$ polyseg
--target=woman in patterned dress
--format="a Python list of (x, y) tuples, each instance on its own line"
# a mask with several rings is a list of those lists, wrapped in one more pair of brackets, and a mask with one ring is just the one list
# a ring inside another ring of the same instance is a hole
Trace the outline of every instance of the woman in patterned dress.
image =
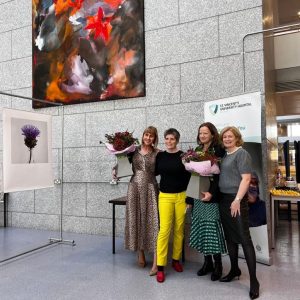
[(151, 276), (156, 274), (157, 270), (156, 261), (156, 243), (159, 225), (158, 216), (158, 208), (157, 204), (158, 194), (158, 186), (155, 175), (155, 162), (158, 151), (156, 147), (158, 142), (158, 137), (157, 128), (150, 126), (144, 130), (142, 138), (142, 145), (136, 149), (131, 157), (132, 161), (133, 175), (130, 180), (128, 188), (126, 210), (125, 237), (125, 248), (129, 250), (138, 252), (138, 262), (139, 266), (146, 267), (145, 252), (153, 253), (153, 264), (150, 273)]
[[(194, 199), (193, 204), (192, 223), (190, 237), (190, 246), (195, 249), (204, 254), (204, 263), (201, 269), (197, 273), (198, 276), (203, 276), (211, 272), (211, 280), (215, 281), (220, 279), (222, 274), (222, 267), (221, 254), (226, 252), (225, 241), (221, 224), (218, 200), (219, 202), (219, 191), (218, 187), (219, 175), (215, 174), (210, 179), (210, 187), (208, 192), (201, 192), (203, 197), (200, 199)], [(209, 152), (220, 158), (224, 156), (225, 150), (220, 145), (218, 132), (215, 126), (209, 122), (201, 124), (198, 130), (197, 140), (198, 146), (195, 151)]]

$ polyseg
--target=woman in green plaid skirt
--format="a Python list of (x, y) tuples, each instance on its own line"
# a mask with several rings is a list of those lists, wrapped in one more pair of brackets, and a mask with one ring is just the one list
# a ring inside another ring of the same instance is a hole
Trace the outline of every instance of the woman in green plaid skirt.
[[(202, 192), (202, 199), (193, 199), (193, 205), (192, 220), (190, 238), (190, 247), (194, 248), (204, 254), (204, 263), (200, 270), (197, 273), (198, 276), (203, 276), (211, 272), (211, 280), (215, 281), (220, 279), (222, 275), (222, 265), (221, 254), (226, 253), (226, 246), (222, 227), (220, 219), (219, 206), (219, 190), (218, 185), (219, 175), (212, 175), (210, 178), (210, 187), (208, 192)], [(198, 146), (195, 151), (209, 152), (220, 158), (224, 157), (225, 151), (220, 145), (218, 132), (215, 126), (209, 122), (201, 124), (198, 130), (197, 140)]]

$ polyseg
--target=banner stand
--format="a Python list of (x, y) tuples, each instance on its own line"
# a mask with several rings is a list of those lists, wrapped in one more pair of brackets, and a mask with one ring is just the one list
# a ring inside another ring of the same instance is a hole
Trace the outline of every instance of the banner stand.
[(0, 264), (14, 259), (33, 252), (47, 247), (59, 244), (65, 244), (75, 246), (76, 244), (74, 240), (65, 240), (63, 237), (63, 174), (63, 159), (64, 137), (64, 108), (63, 104), (59, 103), (50, 102), (45, 100), (37, 99), (23, 96), (7, 93), (0, 91), (0, 95), (3, 95), (28, 100), (32, 102), (33, 101), (59, 107), (59, 115), (61, 115), (62, 135), (61, 158), (61, 179), (55, 179), (54, 182), (55, 185), (61, 185), (61, 194), (60, 209), (59, 222), (60, 226), (59, 231), (59, 238), (50, 237), (48, 243), (29, 250), (1, 260), (0, 259)]

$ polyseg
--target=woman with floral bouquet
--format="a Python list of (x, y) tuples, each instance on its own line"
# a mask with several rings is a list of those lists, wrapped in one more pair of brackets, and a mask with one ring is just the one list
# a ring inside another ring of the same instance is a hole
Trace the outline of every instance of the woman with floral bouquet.
[[(190, 238), (190, 246), (195, 249), (204, 254), (204, 263), (201, 269), (197, 273), (198, 276), (203, 276), (211, 272), (211, 280), (215, 281), (220, 279), (222, 275), (222, 267), (221, 254), (226, 252), (226, 248), (220, 219), (219, 206), (219, 191), (218, 187), (219, 175), (214, 173), (210, 178), (210, 186), (208, 191), (201, 192), (203, 198), (199, 199), (194, 199), (193, 204), (192, 220)], [(211, 163), (217, 163), (217, 161), (224, 156), (225, 150), (220, 145), (218, 132), (215, 126), (209, 122), (207, 122), (200, 125), (198, 131), (197, 139), (198, 147), (194, 150), (201, 155), (216, 160)]]
[(146, 267), (145, 252), (154, 253), (153, 264), (150, 272), (150, 276), (156, 275), (157, 270), (156, 259), (156, 241), (159, 227), (157, 202), (158, 196), (158, 186), (155, 175), (155, 164), (156, 156), (159, 151), (157, 148), (158, 138), (157, 128), (150, 126), (145, 129), (143, 133), (141, 146), (136, 147), (135, 151), (128, 154), (127, 155), (132, 164), (133, 173), (128, 186), (126, 210), (125, 231), (125, 248), (129, 250), (138, 252), (138, 265), (141, 267)]

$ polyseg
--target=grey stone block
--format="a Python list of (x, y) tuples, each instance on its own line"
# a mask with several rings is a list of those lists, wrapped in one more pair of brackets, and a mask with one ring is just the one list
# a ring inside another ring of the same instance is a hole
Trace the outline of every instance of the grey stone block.
[(74, 115), (65, 115), (64, 118), (64, 147), (80, 147), (85, 146), (85, 114), (76, 114)]
[(100, 140), (105, 140), (105, 134), (109, 134), (114, 133), (118, 131), (126, 131), (124, 130), (134, 131), (134, 136), (140, 139), (140, 138), (145, 127), (145, 109), (131, 109), (129, 110), (118, 110), (106, 112), (88, 113), (86, 115), (86, 146), (98, 146)]
[[(9, 2), (8, 2), (1, 4), (0, 8), (1, 12), (0, 17), (0, 32), (5, 32), (10, 30), (13, 29), (14, 24), (15, 8), (15, 1), (11, 1)], [(3, 0), (1, 1), (5, 2)]]
[(152, 108), (147, 117), (148, 123), (152, 124), (158, 128), (160, 141), (164, 140), (163, 136), (163, 132), (167, 129), (171, 127), (176, 128), (181, 133), (180, 142), (191, 142), (195, 140), (195, 133), (197, 133), (197, 129), (200, 124), (203, 117), (203, 102), (195, 102), (193, 103), (187, 103), (179, 105), (161, 106)]
[[(9, 108), (11, 107), (12, 97), (10, 96), (4, 95), (0, 95), (0, 119), (2, 122), (2, 112), (3, 108)], [(12, 93), (9, 91), (2, 91), (6, 93)]]
[(227, 97), (238, 94), (242, 92), (242, 59), (240, 55), (223, 57), (186, 64), (182, 65), (181, 70), (181, 86), (182, 90), (181, 93), (183, 101), (207, 101)]
[(64, 113), (67, 114), (73, 114), (90, 112), (103, 111), (113, 110), (114, 108), (114, 101), (99, 101), (97, 102), (83, 103), (79, 105), (79, 104), (72, 105), (68, 105), (64, 107)]
[(167, 0), (169, 1), (161, 0), (148, 0), (144, 2), (145, 4), (145, 30), (150, 30), (158, 28), (166, 27), (171, 25), (178, 24), (179, 20), (178, 15), (178, 0)]
[[(31, 100), (18, 98), (17, 96), (12, 96), (11, 105), (12, 108), (26, 111), (33, 111), (32, 106), (32, 102)], [(30, 87), (25, 88), (12, 90), (12, 94), (27, 97), (32, 97), (32, 90), (33, 89)]]
[(101, 145), (101, 147), (78, 148), (65, 148), (64, 153), (64, 161), (67, 162), (102, 162), (103, 160), (107, 160), (111, 163), (115, 163), (115, 156), (108, 153), (105, 147)]
[(262, 0), (253, 0), (249, 1), (249, 0), (244, 1), (228, 0), (218, 0), (218, 6), (219, 14), (223, 14), (227, 13), (241, 10), (245, 10), (251, 8), (259, 6), (262, 6)]
[[(243, 37), (247, 34), (258, 31), (262, 30), (262, 8), (260, 7), (251, 9), (237, 12), (220, 16), (219, 19), (220, 50), (220, 55), (228, 55), (242, 52), (242, 47)], [(251, 43), (247, 42), (246, 47), (247, 45), (246, 51), (253, 51), (262, 49), (263, 46), (261, 36), (255, 36), (251, 38)]]
[(0, 79), (1, 77), (0, 86), (0, 90), (17, 89), (25, 87), (31, 86), (32, 82), (32, 66), (31, 57), (29, 58), (24, 58), (0, 63)]
[[(11, 32), (4, 32), (0, 34), (0, 62), (10, 60), (12, 56), (11, 54), (12, 42)], [(0, 8), (1, 10), (1, 5)]]
[(192, 22), (157, 30), (146, 32), (146, 64), (147, 68), (157, 67), (166, 65), (175, 64), (197, 60), (214, 57), (218, 55), (219, 50), (218, 33), (218, 18), (211, 18), (208, 19)]
[(35, 192), (35, 213), (38, 214), (49, 214), (53, 215), (56, 214), (60, 214), (61, 191), (61, 186), (56, 186), (53, 188), (49, 188), (37, 190)]
[(109, 182), (111, 179), (111, 171), (113, 164), (108, 161), (104, 160), (101, 162), (81, 162), (83, 163), (65, 162), (64, 165), (64, 182), (71, 182), (69, 183), (76, 182)]
[(45, 230), (59, 230), (59, 216), (57, 215), (40, 214), (24, 213), (20, 213), (14, 212), (12, 213), (11, 222), (11, 226), (15, 227), (24, 228), (44, 229)]
[(34, 212), (34, 191), (25, 191), (21, 192), (17, 192), (9, 193), (8, 208), (9, 211), (18, 212)]
[(63, 214), (65, 215), (78, 216), (86, 216), (86, 184), (84, 183), (82, 184), (64, 184), (63, 191)]
[(32, 33), (32, 26), (27, 26), (22, 28), (18, 29), (12, 31), (12, 58), (15, 59), (30, 56), (32, 56), (32, 41), (31, 37)]
[[(17, 0), (13, 1), (14, 8), (13, 13), (13, 27), (14, 29), (28, 26), (32, 26), (32, 1), (24, 0)], [(31, 39), (31, 32), (30, 35), (25, 38)]]
[(62, 146), (62, 120), (61, 116), (53, 116), (52, 119), (52, 147), (55, 148), (61, 148)]
[(140, 98), (117, 100), (115, 101), (115, 105), (116, 109), (132, 108), (137, 107), (148, 107), (158, 105), (162, 105), (180, 102), (180, 65), (171, 65), (173, 66), (159, 67), (161, 68), (148, 69), (146, 72), (146, 97)]
[(64, 231), (69, 232), (81, 233), (94, 234), (110, 235), (111, 233), (111, 219), (85, 217), (65, 216), (63, 218), (63, 227)]
[[(87, 185), (87, 216), (92, 217), (112, 218), (112, 204), (107, 203), (109, 200), (121, 197), (126, 196), (127, 192), (127, 183), (120, 183), (117, 185), (112, 185), (103, 183), (95, 184), (97, 183), (91, 184), (91, 183)], [(125, 206), (117, 206), (116, 209), (116, 218), (125, 218)]]
[(214, 16), (218, 15), (218, 4), (219, 0), (179, 0), (179, 2), (180, 22), (187, 22), (195, 20), (197, 20)]
[(263, 51), (259, 51), (255, 52), (245, 53), (245, 67), (246, 91), (259, 91), (264, 92), (265, 85), (264, 80), (264, 56)]

